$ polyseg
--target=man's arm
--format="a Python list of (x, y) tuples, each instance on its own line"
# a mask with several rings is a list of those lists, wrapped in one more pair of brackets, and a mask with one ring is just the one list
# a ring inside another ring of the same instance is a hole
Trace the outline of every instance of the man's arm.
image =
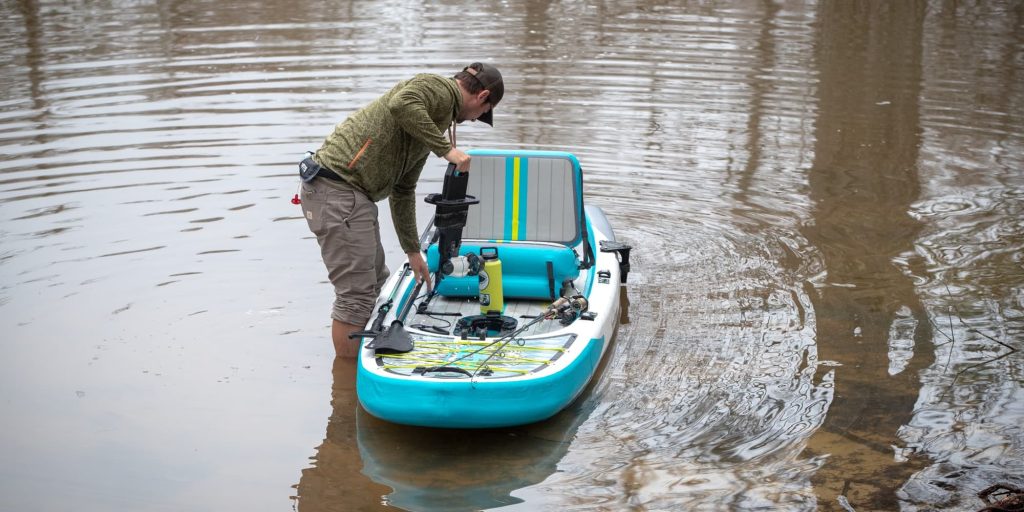
[(430, 287), (429, 270), (420, 250), (416, 217), (415, 200), (416, 185), (426, 160), (426, 155), (422, 160), (416, 163), (413, 168), (396, 183), (389, 201), (395, 231), (402, 249), (406, 254), (412, 269), (418, 281), (426, 280), (428, 287)]

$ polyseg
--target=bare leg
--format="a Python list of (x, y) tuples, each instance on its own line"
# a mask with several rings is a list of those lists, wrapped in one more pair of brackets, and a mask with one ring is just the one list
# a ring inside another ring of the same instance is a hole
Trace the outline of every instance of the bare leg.
[(336, 353), (336, 357), (347, 358), (352, 359), (356, 358), (359, 352), (359, 341), (354, 339), (350, 339), (349, 335), (354, 332), (361, 330), (362, 326), (345, 323), (332, 319), (332, 340)]

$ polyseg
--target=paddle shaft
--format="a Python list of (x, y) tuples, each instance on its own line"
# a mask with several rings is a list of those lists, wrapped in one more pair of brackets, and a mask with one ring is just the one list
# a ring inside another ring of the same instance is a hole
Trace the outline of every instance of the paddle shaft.
[[(398, 287), (398, 283), (396, 283), (386, 302), (382, 304), (378, 311), (378, 315), (371, 327), (371, 331), (380, 332), (383, 327), (384, 319), (391, 308), (393, 304), (394, 298), (397, 293)], [(407, 262), (402, 270), (403, 279), (409, 270), (409, 265)]]
[(409, 296), (407, 301), (403, 304), (401, 309), (392, 323), (393, 326), (395, 321), (401, 324), (404, 324), (405, 319), (408, 314), (415, 299), (418, 296), (424, 281), (428, 278), (424, 278), (424, 280), (418, 281), (411, 295)]
[(400, 284), (409, 271), (409, 264), (405, 263), (402, 269), (402, 278), (393, 286), (392, 290), (387, 299), (377, 310), (377, 315), (369, 330), (364, 330), (351, 333), (348, 337), (352, 339), (364, 337), (373, 337), (381, 333), (383, 329), (383, 323), (386, 316), (391, 309)]

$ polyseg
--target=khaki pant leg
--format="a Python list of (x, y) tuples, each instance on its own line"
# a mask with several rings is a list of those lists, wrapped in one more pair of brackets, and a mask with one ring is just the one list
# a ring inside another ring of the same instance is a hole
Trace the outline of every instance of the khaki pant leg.
[(304, 215), (311, 231), (316, 235), (329, 279), (335, 289), (335, 298), (331, 318), (347, 324), (364, 325), (369, 319), (382, 283), (380, 275), (387, 276), (383, 250), (380, 241), (377, 206), (364, 195), (350, 186), (341, 182), (327, 183), (322, 177), (302, 185), (302, 202)]

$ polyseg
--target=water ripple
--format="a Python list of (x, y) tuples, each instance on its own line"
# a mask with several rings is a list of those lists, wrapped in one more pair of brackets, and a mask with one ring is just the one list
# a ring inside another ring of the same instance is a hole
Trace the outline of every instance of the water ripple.
[[(391, 500), (411, 500), (435, 484), (486, 483), (489, 500), (524, 498), (523, 509), (817, 509), (836, 505), (818, 503), (813, 479), (829, 458), (803, 450), (835, 406), (837, 381), (856, 370), (818, 352), (830, 336), (859, 341), (820, 319), (815, 304), (826, 290), (847, 290), (868, 313), (886, 307), (881, 375), (922, 386), (910, 422), (870, 446), (887, 460), (934, 460), (899, 486), (909, 502), (972, 508), (966, 492), (1003, 474), (1020, 474), (1020, 355), (1002, 357), (1024, 331), (1024, 297), (1018, 277), (1024, 263), (1024, 143), (1019, 18), (1004, 2), (928, 5), (916, 49), (918, 64), (881, 77), (904, 45), (885, 45), (886, 26), (860, 31), (864, 16), (897, 20), (906, 6), (728, 2), (711, 5), (504, 1), (478, 6), (377, 1), (342, 4), (291, 2), (89, 4), (19, 1), (0, 22), (0, 301), (5, 343), (4, 389), (20, 390), (3, 407), (12, 424), (5, 449), (22, 482), (43, 486), (54, 478), (106, 492), (93, 473), (122, 490), (140, 465), (215, 474), (231, 461), (251, 460), (259, 442), (236, 447), (239, 431), (301, 441), (295, 460), (277, 460), (288, 441), (276, 442), (260, 477), (303, 464), (321, 427), (323, 380), (292, 371), (326, 357), (323, 269), (300, 212), (287, 201), (295, 191), (294, 159), (317, 146), (332, 126), (397, 81), (423, 71), (451, 73), (473, 60), (499, 62), (508, 86), (493, 129), (469, 123), (459, 128), (460, 146), (571, 150), (585, 166), (585, 200), (608, 211), (619, 238), (635, 246), (625, 317), (602, 376), (569, 421), (533, 427), (558, 432), (501, 443), (502, 432), (409, 438), (369, 421), (343, 435), (335, 465), (323, 463), (327, 482), (369, 483), (356, 462), (381, 459), (376, 471), (396, 484)], [(891, 217), (856, 218), (817, 241), (846, 251), (852, 270), (831, 266), (804, 234), (829, 219), (835, 201), (882, 202), (889, 192), (906, 193), (914, 227), (892, 254), (859, 243), (865, 230)], [(924, 304), (925, 314), (885, 293), (889, 274), (856, 273), (861, 256), (896, 266)], [(855, 84), (824, 84), (835, 46), (863, 52)], [(135, 491), (161, 502), (228, 495), (247, 474), (184, 498), (164, 496), (166, 481)], [(40, 410), (37, 403), (60, 404), (67, 390), (35, 368), (52, 368), (87, 392), (73, 409)], [(209, 387), (247, 363), (255, 378), (229, 395)], [(811, 176), (823, 165), (836, 165), (827, 198), (812, 189)], [(88, 454), (80, 447), (106, 444), (155, 459)], [(418, 192), (438, 189), (443, 166), (432, 158)], [(224, 404), (257, 403), (275, 412), (248, 410), (224, 419)], [(59, 424), (82, 437), (53, 434), (42, 447), (39, 426)], [(92, 414), (126, 407), (143, 413), (115, 422)], [(473, 447), (476, 453), (438, 457), (436, 443)], [(128, 377), (158, 366), (164, 387)], [(166, 415), (198, 417), (203, 432), (166, 420)], [(390, 264), (401, 259), (393, 233), (383, 229)], [(335, 410), (328, 428), (353, 422), (352, 408)], [(874, 172), (885, 185), (864, 192), (857, 177)], [(371, 438), (366, 453), (344, 452), (355, 435)], [(827, 95), (862, 94), (825, 112)], [(506, 475), (478, 454), (488, 449), (506, 463)], [(915, 158), (888, 155), (909, 138)], [(912, 362), (934, 351), (935, 364), (921, 370)], [(914, 185), (892, 181), (913, 165)], [(232, 423), (234, 417), (262, 418), (257, 427)], [(893, 128), (904, 114), (913, 117), (913, 129)], [(91, 358), (100, 345), (111, 348), (100, 362)], [(279, 315), (248, 315), (282, 305)], [(216, 507), (245, 509), (240, 498)], [(40, 311), (61, 311), (56, 324)]]

